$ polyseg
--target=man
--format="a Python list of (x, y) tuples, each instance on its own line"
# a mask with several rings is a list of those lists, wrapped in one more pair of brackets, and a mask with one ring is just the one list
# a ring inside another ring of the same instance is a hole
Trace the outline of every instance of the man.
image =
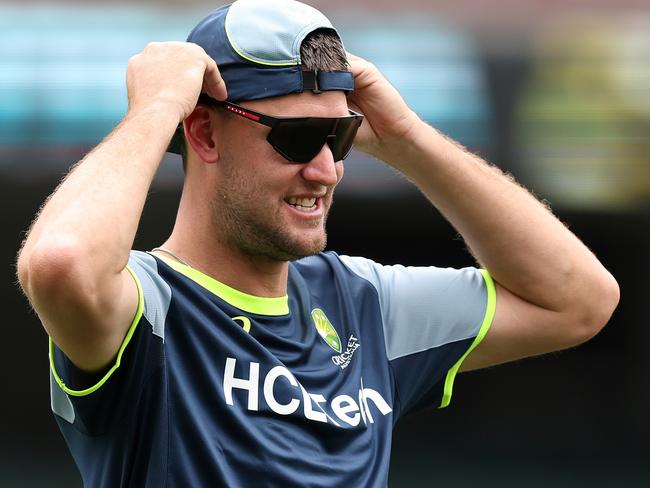
[[(19, 281), (51, 338), (52, 408), (87, 486), (386, 486), (392, 427), (401, 415), (428, 405), (447, 406), (456, 373), (569, 347), (589, 339), (605, 325), (618, 301), (618, 285), (587, 248), (525, 190), (421, 121), (371, 63), (352, 55), (347, 57), (329, 21), (313, 8), (290, 0), (241, 0), (212, 13), (191, 32), (188, 43), (153, 43), (129, 62), (127, 73), (129, 111), (120, 125), (68, 175), (44, 206), (29, 233), (18, 259)], [(325, 253), (325, 220), (351, 144), (391, 165), (412, 180), (461, 233), (484, 270), (382, 266), (365, 259)], [(171, 139), (170, 149), (184, 153), (185, 183), (174, 229), (164, 245), (148, 253), (131, 250), (147, 191)], [(180, 121), (183, 133), (174, 135)]]

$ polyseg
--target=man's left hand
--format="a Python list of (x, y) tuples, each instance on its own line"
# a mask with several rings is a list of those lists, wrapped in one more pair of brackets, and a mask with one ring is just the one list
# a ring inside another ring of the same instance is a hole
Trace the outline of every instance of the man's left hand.
[(410, 109), (399, 93), (378, 70), (373, 64), (351, 53), (347, 53), (347, 58), (354, 77), (355, 91), (348, 96), (348, 103), (351, 109), (364, 113), (365, 119), (355, 139), (355, 148), (384, 160), (382, 155), (394, 145), (405, 142), (416, 125), (422, 123), (418, 116)]

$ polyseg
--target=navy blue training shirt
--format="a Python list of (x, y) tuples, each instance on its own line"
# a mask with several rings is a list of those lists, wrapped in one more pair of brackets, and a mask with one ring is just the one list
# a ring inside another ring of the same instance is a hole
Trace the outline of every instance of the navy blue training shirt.
[(367, 259), (324, 253), (289, 263), (288, 295), (280, 298), (254, 297), (229, 287), (192, 268), (160, 254), (132, 251), (128, 267), (138, 286), (139, 307), (113, 367), (90, 388), (75, 389), (79, 372), (54, 343), (50, 343), (52, 410), (87, 487), (192, 487), (237, 486), (383, 487), (387, 484), (393, 426), (403, 414), (431, 405), (446, 406), (450, 400), (454, 378), (464, 357), (481, 341), (490, 326), (495, 311), (495, 287), (485, 270), (424, 267), (382, 266)]

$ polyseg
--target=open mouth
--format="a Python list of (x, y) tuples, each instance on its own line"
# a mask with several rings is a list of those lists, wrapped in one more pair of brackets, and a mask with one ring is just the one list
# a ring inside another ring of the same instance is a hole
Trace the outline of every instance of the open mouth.
[(306, 198), (290, 197), (285, 201), (294, 208), (298, 210), (298, 211), (307, 212), (311, 211), (315, 209), (317, 205), (316, 206), (317, 199), (312, 197), (313, 198)]

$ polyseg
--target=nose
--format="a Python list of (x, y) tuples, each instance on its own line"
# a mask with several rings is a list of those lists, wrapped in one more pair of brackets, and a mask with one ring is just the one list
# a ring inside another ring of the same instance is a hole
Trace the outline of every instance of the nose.
[(325, 186), (332, 186), (337, 183), (342, 173), (342, 163), (336, 163), (333, 159), (332, 151), (327, 144), (324, 144), (320, 151), (310, 162), (306, 163), (302, 170), (302, 174), (305, 179), (309, 181), (313, 181), (321, 184)]

